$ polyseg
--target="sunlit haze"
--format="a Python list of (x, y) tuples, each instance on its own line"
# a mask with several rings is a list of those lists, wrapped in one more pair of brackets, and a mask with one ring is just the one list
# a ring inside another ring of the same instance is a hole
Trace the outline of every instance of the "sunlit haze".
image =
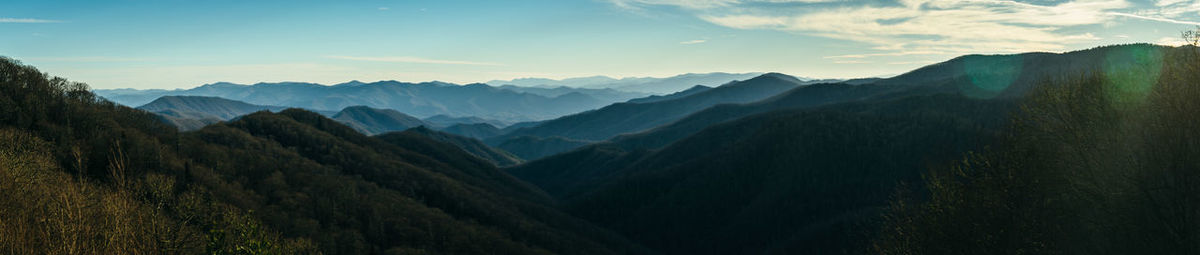
[(461, 83), (528, 77), (563, 78), (598, 75), (615, 77), (656, 76), (706, 72), (778, 72), (813, 78), (849, 78), (897, 74), (960, 55), (1039, 51), (1062, 52), (1104, 45), (1142, 42), (1178, 45), (1180, 32), (1200, 25), (1200, 2), (1173, 0), (1141, 2), (1119, 0), (1039, 1), (849, 0), (651, 0), (401, 1), (16, 1), (0, 3), (0, 53), (43, 70), (100, 88), (186, 88), (221, 81), (240, 83), (298, 81), (331, 84), (354, 80), (443, 81)]

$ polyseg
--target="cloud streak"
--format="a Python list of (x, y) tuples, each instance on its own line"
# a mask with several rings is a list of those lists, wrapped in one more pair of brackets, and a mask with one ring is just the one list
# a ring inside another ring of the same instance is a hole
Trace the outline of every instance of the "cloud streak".
[(1114, 13), (1108, 13), (1111, 15), (1131, 18), (1169, 23), (1200, 26), (1200, 22), (1196, 22), (1188, 21), (1157, 17), (1153, 17), (1137, 15), (1133, 14), (1121, 13), (1112, 12)]
[(0, 23), (61, 23), (64, 21), (56, 20), (39, 19), (27, 18), (10, 18), (0, 17)]
[(609, 0), (618, 6), (636, 8), (655, 5), (678, 7), (709, 23), (730, 28), (750, 30), (772, 30), (865, 43), (873, 53), (824, 57), (840, 64), (869, 58), (917, 55), (947, 55), (971, 53), (1007, 53), (1037, 51), (1060, 51), (1071, 45), (1097, 41), (1103, 39), (1089, 32), (1092, 28), (1105, 27), (1125, 19), (1134, 19), (1185, 25), (1200, 25), (1186, 18), (1200, 14), (1200, 1), (1188, 0), (1161, 0), (1149, 3), (1132, 3), (1125, 0), (1068, 0), (1050, 4), (1034, 4), (1027, 1), (1001, 0), (897, 0), (887, 3), (843, 0)]
[(876, 50), (946, 54), (985, 51), (1015, 52), (1035, 50), (1055, 50), (1063, 48), (1066, 43), (1099, 39), (1088, 33), (1063, 33), (1058, 31), (1063, 28), (1076, 26), (1102, 24), (1112, 17), (1106, 13), (1110, 10), (1125, 8), (1130, 5), (1122, 0), (1104, 1), (1070, 2), (1052, 6), (1045, 6), (1005, 1), (902, 0), (900, 6), (890, 7), (843, 7), (789, 15), (769, 14), (758, 14), (753, 9), (737, 11), (749, 14), (720, 15), (701, 15), (702, 19), (714, 24), (739, 29), (764, 29), (788, 31), (873, 44)]
[(326, 58), (334, 59), (360, 61), (383, 62), (401, 63), (424, 64), (453, 65), (493, 66), (502, 66), (502, 64), (485, 62), (464, 61), (454, 60), (447, 60), (429, 59), (416, 57), (406, 56), (371, 57), (347, 56), (327, 56)]
[(699, 44), (707, 42), (707, 40), (700, 39), (698, 40), (692, 40), (679, 42), (679, 44), (686, 45)]
[(140, 62), (153, 61), (156, 59), (146, 58), (114, 57), (104, 56), (84, 56), (82, 57), (33, 57), (23, 58), (24, 60), (38, 62), (60, 62), (83, 63), (92, 63), (115, 62)]

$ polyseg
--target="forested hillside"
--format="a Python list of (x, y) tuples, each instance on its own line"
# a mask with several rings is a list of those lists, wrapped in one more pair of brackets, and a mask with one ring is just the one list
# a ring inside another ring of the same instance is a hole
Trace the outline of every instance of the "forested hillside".
[[(801, 81), (793, 77), (777, 73), (769, 73), (743, 81), (736, 81), (714, 88), (687, 94), (673, 99), (640, 103), (620, 103), (593, 110), (542, 122), (529, 127), (517, 129), (500, 136), (485, 140), (490, 144), (495, 145), (507, 144), (509, 139), (522, 139), (521, 143), (529, 143), (531, 137), (546, 139), (563, 139), (585, 141), (603, 141), (620, 134), (642, 131), (680, 119), (690, 114), (718, 104), (737, 103), (748, 103), (770, 97), (801, 85)], [(535, 153), (547, 155), (563, 152), (567, 150), (558, 150)], [(527, 159), (541, 158), (523, 155), (515, 150), (509, 150)], [(557, 146), (547, 145), (538, 147), (553, 148)], [(568, 150), (575, 147), (560, 147)]]
[(563, 202), (567, 211), (619, 231), (636, 241), (670, 254), (719, 254), (773, 252), (782, 253), (838, 253), (850, 251), (867, 243), (866, 236), (897, 183), (917, 181), (925, 166), (954, 159), (963, 152), (981, 148), (991, 140), (1013, 104), (1004, 101), (980, 102), (950, 94), (909, 98), (894, 101), (832, 106), (820, 109), (771, 112), (712, 127), (657, 151), (628, 151), (613, 146), (593, 146), (521, 165), (509, 170), (515, 175), (539, 186)]
[(198, 131), (181, 133), (159, 121), (153, 114), (104, 101), (89, 92), (86, 85), (52, 77), (7, 58), (0, 61), (0, 137), (6, 145), (0, 153), (1, 188), (5, 194), (0, 250), (10, 253), (71, 253), (116, 254), (167, 253), (285, 254), (320, 252), (333, 254), (488, 253), (515, 254), (619, 254), (647, 252), (623, 238), (546, 206), (548, 198), (536, 189), (459, 150), (432, 150), (453, 147), (418, 135), (414, 143), (396, 143), (363, 135), (319, 114), (293, 109), (278, 113), (258, 112), (231, 122), (208, 126)]
[(445, 143), (456, 146), (463, 151), (471, 154), (488, 161), (498, 166), (509, 166), (524, 162), (520, 158), (504, 150), (488, 146), (481, 141), (469, 137), (465, 137), (424, 127), (417, 127), (398, 133), (390, 133), (383, 135), (382, 139), (392, 141), (387, 137), (402, 136), (422, 136)]
[(1200, 212), (1196, 206), (1200, 204), (1200, 136), (1195, 132), (1200, 126), (1200, 53), (1194, 45), (1171, 49), (1134, 47), (1110, 51), (1098, 58), (1103, 66), (1095, 72), (1034, 89), (1031, 98), (996, 145), (991, 148), (962, 156), (956, 164), (933, 167), (927, 176), (925, 184), (901, 190), (892, 203), (883, 232), (872, 247), (875, 254), (1192, 254), (1200, 250)]
[(429, 124), (419, 119), (394, 110), (386, 109), (378, 109), (365, 106), (354, 106), (345, 108), (330, 117), (364, 134), (373, 135), (397, 131), (401, 131), (416, 127), (423, 126)]
[[(1103, 252), (1106, 247), (1129, 244), (1157, 251), (1180, 251), (1191, 237), (1178, 228), (1189, 226), (1184, 193), (1166, 193), (1159, 188), (1183, 192), (1182, 184), (1162, 183), (1175, 177), (1189, 178), (1190, 135), (1186, 135), (1191, 94), (1198, 68), (1188, 64), (1193, 47), (1170, 48), (1143, 44), (1105, 47), (1056, 55), (965, 56), (897, 77), (913, 84), (884, 79), (875, 84), (826, 84), (805, 86), (754, 104), (717, 106), (656, 129), (537, 160), (507, 170), (560, 200), (566, 211), (618, 231), (636, 241), (668, 254), (788, 253), (829, 253), (942, 254), (1011, 253), (1018, 250)], [(971, 58), (998, 62), (987, 66), (1012, 65), (1011, 58), (1033, 57), (1022, 66), (1041, 66), (1037, 69), (999, 69), (966, 71)], [(1154, 179), (1108, 176), (1102, 185), (1090, 179), (1108, 175), (1125, 176), (1120, 167), (1156, 167)], [(1084, 219), (1057, 222), (1089, 210), (1088, 204), (1123, 203), (1121, 199), (1139, 199), (1117, 207), (1123, 211), (1090, 212)], [(1104, 228), (1156, 237), (1094, 246), (1119, 234), (1105, 234)], [(1129, 227), (1146, 214), (1170, 222), (1148, 221), (1158, 227)], [(1169, 238), (1151, 234), (1152, 230), (1181, 232)], [(1172, 207), (1149, 210), (1146, 203), (1166, 203)], [(1016, 231), (1023, 234), (997, 236), (995, 229)], [(1072, 199), (1070, 210), (1061, 208), (1063, 199)], [(1140, 111), (1115, 111), (1135, 104)], [(974, 187), (975, 180), (997, 186)], [(1037, 127), (1040, 133), (1013, 132)], [(1117, 196), (1149, 191), (1142, 197)], [(994, 227), (962, 228), (977, 223)], [(892, 202), (896, 190), (908, 190)], [(1008, 149), (1013, 140), (1024, 146)], [(1144, 134), (1158, 140), (1141, 141)], [(1065, 246), (1038, 247), (1057, 242)], [(1138, 151), (1153, 145), (1157, 150)], [(921, 177), (936, 168), (932, 177)], [(963, 166), (945, 169), (956, 162)]]

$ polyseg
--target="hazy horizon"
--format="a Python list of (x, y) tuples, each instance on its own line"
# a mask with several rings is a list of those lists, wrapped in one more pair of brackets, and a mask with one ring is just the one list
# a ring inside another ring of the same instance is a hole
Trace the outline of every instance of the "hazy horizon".
[(12, 36), (0, 43), (0, 53), (44, 70), (103, 89), (117, 88), (160, 89), (187, 88), (218, 81), (241, 83), (297, 81), (331, 84), (353, 80), (445, 81), (459, 84), (530, 77), (559, 79), (600, 75), (615, 77), (663, 77), (686, 73), (727, 72), (777, 72), (813, 78), (850, 78), (896, 74), (965, 54), (992, 54), (1036, 51), (1061, 52), (1114, 44), (1137, 43), (1179, 44), (1178, 33), (1200, 24), (1200, 3), (1172, 0), (1150, 2), (1110, 1), (917, 1), (735, 0), (676, 1), (658, 0), (583, 0), (500, 2), (445, 1), (267, 2), (12, 1), (0, 11), (0, 31)]

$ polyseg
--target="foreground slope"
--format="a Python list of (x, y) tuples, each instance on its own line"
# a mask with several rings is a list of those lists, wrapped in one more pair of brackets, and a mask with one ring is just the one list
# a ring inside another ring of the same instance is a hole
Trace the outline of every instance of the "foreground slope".
[[(120, 223), (109, 233), (100, 225), (65, 232), (90, 240), (96, 237), (116, 237), (119, 242), (101, 242), (79, 250), (103, 253), (262, 253), (285, 254), (319, 252), (332, 254), (399, 253), (605, 254), (642, 252), (638, 247), (602, 229), (566, 215), (544, 205), (549, 199), (540, 191), (459, 150), (429, 150), (453, 147), (424, 137), (411, 138), (417, 142), (397, 144), (364, 135), (319, 114), (295, 109), (278, 113), (258, 112), (227, 123), (214, 124), (198, 131), (181, 133), (157, 120), (152, 114), (109, 103), (92, 95), (85, 85), (50, 78), (35, 69), (5, 58), (0, 63), (0, 124), (14, 143), (38, 144), (41, 139), (47, 151), (16, 150), (15, 156), (47, 155), (50, 165), (27, 165), (36, 175), (18, 175), (14, 181), (29, 183), (25, 178), (60, 173), (111, 196), (84, 201), (103, 201), (104, 207), (81, 207), (110, 212), (87, 214), (98, 222)], [(7, 230), (17, 226), (48, 226), (58, 214), (5, 214)], [(6, 235), (2, 249), (13, 251), (36, 236)], [(6, 207), (4, 213), (30, 206), (52, 210), (73, 209), (66, 204), (31, 204)], [(16, 191), (72, 194), (58, 186)], [(24, 133), (35, 138), (20, 138)]]
[(951, 160), (966, 151), (978, 148), (989, 141), (1013, 105), (1003, 102), (981, 102), (950, 95), (938, 95), (861, 105), (841, 105), (824, 109), (771, 112), (712, 127), (657, 151), (625, 151), (620, 148), (593, 146), (522, 165), (509, 170), (514, 175), (538, 185), (562, 201), (569, 212), (622, 232), (632, 239), (669, 254), (717, 254), (774, 252), (837, 253), (849, 251), (864, 244), (865, 238), (853, 236), (872, 231), (872, 222), (899, 181), (917, 182), (924, 166)]
[(923, 170), (959, 159), (967, 151), (980, 150), (995, 137), (1026, 92), (1039, 86), (1056, 86), (1061, 81), (1099, 72), (1121, 74), (1113, 77), (1153, 77), (1155, 63), (1163, 64), (1168, 48), (1150, 45), (1121, 45), (1061, 54), (1039, 53), (991, 56), (964, 56), (893, 78), (864, 84), (820, 84), (801, 87), (755, 104), (716, 106), (644, 133), (624, 136), (510, 168), (511, 173), (538, 186), (562, 202), (574, 214), (615, 229), (640, 242), (665, 253), (686, 254), (773, 253), (861, 253), (879, 226), (880, 217), (897, 182), (920, 183)]

